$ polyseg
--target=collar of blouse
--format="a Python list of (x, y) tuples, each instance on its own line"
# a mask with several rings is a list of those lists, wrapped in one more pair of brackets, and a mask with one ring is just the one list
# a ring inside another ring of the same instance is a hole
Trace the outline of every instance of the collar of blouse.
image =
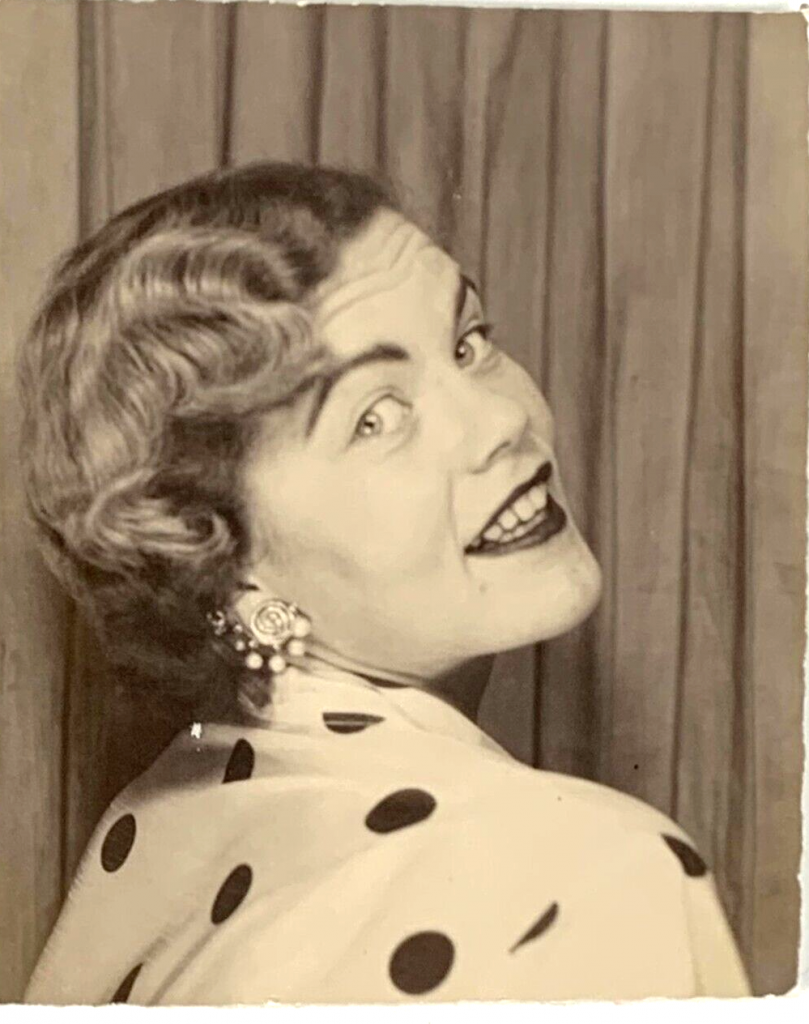
[(268, 728), (323, 731), (324, 726), (336, 732), (356, 731), (382, 719), (401, 728), (418, 730), (449, 737), (467, 744), (484, 748), (513, 761), (513, 756), (464, 714), (439, 697), (417, 686), (398, 684), (370, 678), (318, 662), (304, 668), (291, 664), (274, 678), (271, 702), (264, 710), (252, 712), (255, 723)]

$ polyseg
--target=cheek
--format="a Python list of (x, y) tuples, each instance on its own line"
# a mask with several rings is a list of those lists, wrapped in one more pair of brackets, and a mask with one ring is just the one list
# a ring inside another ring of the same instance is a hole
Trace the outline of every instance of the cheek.
[(362, 570), (372, 574), (387, 575), (394, 571), (420, 575), (427, 569), (434, 569), (443, 559), (452, 535), (446, 496), (442, 488), (427, 485), (423, 477), (402, 475), (378, 483), (372, 492), (357, 500), (350, 496), (340, 504), (340, 512), (329, 524), (329, 534), (334, 548), (342, 551), (357, 562)]
[(445, 488), (425, 471), (373, 474), (368, 469), (343, 467), (340, 473), (329, 472), (329, 467), (315, 467), (294, 481), (275, 479), (273, 487), (263, 487), (253, 503), (265, 549), (272, 566), (292, 582), (304, 577), (321, 580), (325, 575), (364, 589), (373, 578), (398, 587), (437, 572), (448, 559), (448, 552), (455, 549), (455, 537)]

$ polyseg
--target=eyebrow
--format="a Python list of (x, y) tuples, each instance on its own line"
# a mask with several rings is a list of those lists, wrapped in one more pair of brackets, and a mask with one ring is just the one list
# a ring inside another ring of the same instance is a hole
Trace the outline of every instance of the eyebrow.
[(470, 278), (460, 273), (458, 290), (456, 294), (455, 311), (455, 320), (456, 326), (464, 310), (467, 298), (470, 292), (480, 299), (479, 291), (476, 285)]
[[(340, 381), (350, 373), (368, 364), (407, 361), (411, 358), (408, 352), (400, 346), (392, 343), (378, 343), (369, 349), (363, 351), (346, 360), (327, 372), (317, 380), (315, 394), (307, 419), (304, 436), (310, 437), (332, 391)], [(470, 292), (478, 296), (478, 289), (472, 280), (461, 273), (455, 299), (454, 317), (456, 326), (465, 308), (467, 298)]]
[(327, 372), (317, 381), (315, 395), (307, 420), (305, 431), (306, 437), (310, 436), (315, 427), (321, 413), (332, 390), (346, 375), (363, 366), (374, 363), (408, 361), (411, 357), (401, 346), (390, 343), (378, 343), (371, 348), (358, 353)]

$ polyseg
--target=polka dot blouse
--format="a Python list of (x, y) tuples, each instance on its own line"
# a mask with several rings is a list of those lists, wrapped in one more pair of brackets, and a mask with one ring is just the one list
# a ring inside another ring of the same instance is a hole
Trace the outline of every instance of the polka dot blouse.
[(28, 986), (25, 1002), (44, 1004), (228, 1005), (268, 1003), (403, 1003), (420, 1001), (605, 999), (749, 995), (745, 974), (719, 902), (711, 873), (689, 837), (669, 818), (636, 799), (592, 782), (530, 768), (514, 758), (456, 709), (418, 688), (377, 684), (343, 670), (302, 671), (291, 667), (280, 678), (267, 719), (248, 727), (202, 723), (180, 733), (150, 768), (116, 798), (100, 822), (84, 854), (64, 907)]

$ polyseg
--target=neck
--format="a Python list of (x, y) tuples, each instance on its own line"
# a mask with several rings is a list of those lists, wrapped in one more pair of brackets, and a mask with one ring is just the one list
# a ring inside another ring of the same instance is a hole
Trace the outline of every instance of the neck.
[(320, 664), (353, 672), (381, 685), (387, 684), (410, 686), (432, 693), (461, 712), (472, 721), (476, 720), (481, 700), (493, 667), (494, 655), (486, 655), (473, 658), (451, 669), (432, 676), (405, 673), (347, 657), (316, 643), (309, 646), (308, 659), (315, 665)]
[(494, 661), (494, 655), (484, 655), (470, 660), (435, 679), (426, 683), (424, 688), (449, 703), (473, 721), (476, 721), (482, 696), (490, 678)]

